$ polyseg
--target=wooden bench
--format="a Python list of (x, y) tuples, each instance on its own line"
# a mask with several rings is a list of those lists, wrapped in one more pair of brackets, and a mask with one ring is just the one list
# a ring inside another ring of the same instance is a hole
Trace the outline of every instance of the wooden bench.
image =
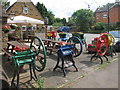
[(9, 57), (13, 56), (15, 54), (8, 52), (10, 51), (4, 48), (2, 48), (2, 52), (5, 53), (3, 54), (8, 56), (8, 61), (10, 61)]
[(6, 55), (9, 57), (13, 56), (12, 55), (7, 49), (3, 48), (2, 47), (2, 52), (3, 50), (5, 56)]
[(60, 41), (56, 41), (48, 39), (42, 39), (44, 43), (45, 46), (46, 44), (46, 49), (49, 50), (50, 50), (50, 54), (51, 56), (52, 52), (57, 52), (58, 49), (57, 46), (58, 45), (60, 44)]

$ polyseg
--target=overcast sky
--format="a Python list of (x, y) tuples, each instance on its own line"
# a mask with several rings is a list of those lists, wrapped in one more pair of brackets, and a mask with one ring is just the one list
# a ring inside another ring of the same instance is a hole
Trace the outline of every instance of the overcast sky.
[[(32, 2), (36, 5), (37, 2), (43, 3), (46, 7), (48, 10), (52, 11), (56, 18), (57, 17), (62, 18), (66, 18), (66, 19), (72, 15), (74, 11), (75, 12), (76, 10), (83, 9), (88, 9), (88, 5), (90, 5), (90, 9), (94, 11), (95, 11), (96, 8), (100, 6), (104, 5), (108, 3), (112, 3), (116, 1), (114, 0), (32, 0)], [(12, 5), (15, 1), (18, 1), (16, 0), (7, 0), (11, 2)]]

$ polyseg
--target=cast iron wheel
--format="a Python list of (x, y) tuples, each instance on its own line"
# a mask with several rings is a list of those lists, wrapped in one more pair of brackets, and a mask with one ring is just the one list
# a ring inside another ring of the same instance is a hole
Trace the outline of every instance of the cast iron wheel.
[(46, 50), (44, 45), (42, 41), (39, 37), (34, 37), (31, 42), (30, 47), (30, 48), (34, 53), (35, 54), (34, 57), (35, 61), (34, 59), (34, 67), (37, 71), (41, 72), (39, 71), (43, 71), (46, 65)]
[(102, 56), (105, 55), (108, 49), (108, 36), (104, 35), (101, 35), (103, 36), (99, 36), (101, 37), (97, 39), (99, 40), (96, 41), (96, 48), (98, 55)]
[(83, 49), (81, 40), (77, 37), (74, 36), (72, 37), (67, 40), (67, 43), (74, 45), (73, 46), (74, 55), (72, 56), (76, 57), (80, 55), (81, 54)]

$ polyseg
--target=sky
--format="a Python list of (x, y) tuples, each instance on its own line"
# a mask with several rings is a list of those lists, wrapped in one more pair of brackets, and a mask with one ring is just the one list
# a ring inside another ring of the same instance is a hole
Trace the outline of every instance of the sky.
[[(113, 3), (116, 1), (114, 0), (30, 0), (36, 5), (37, 2), (43, 3), (48, 10), (52, 11), (56, 18), (62, 18), (60, 19), (64, 18), (68, 19), (69, 16), (70, 18), (74, 11), (75, 12), (76, 10), (83, 9), (88, 9), (88, 5), (90, 5), (90, 9), (93, 11), (94, 11), (100, 6), (104, 5), (108, 3)], [(16, 0), (7, 0), (11, 2), (12, 5), (15, 1), (18, 1)]]

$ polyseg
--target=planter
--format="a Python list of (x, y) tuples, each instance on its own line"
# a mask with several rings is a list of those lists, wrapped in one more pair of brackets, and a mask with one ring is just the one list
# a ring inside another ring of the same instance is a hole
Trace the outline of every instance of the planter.
[(7, 47), (8, 37), (8, 33), (3, 33), (2, 31), (2, 47), (5, 48)]
[(60, 38), (66, 38), (66, 35), (68, 34), (64, 33), (59, 33)]
[(5, 33), (8, 33), (10, 31), (8, 30), (1, 30)]

